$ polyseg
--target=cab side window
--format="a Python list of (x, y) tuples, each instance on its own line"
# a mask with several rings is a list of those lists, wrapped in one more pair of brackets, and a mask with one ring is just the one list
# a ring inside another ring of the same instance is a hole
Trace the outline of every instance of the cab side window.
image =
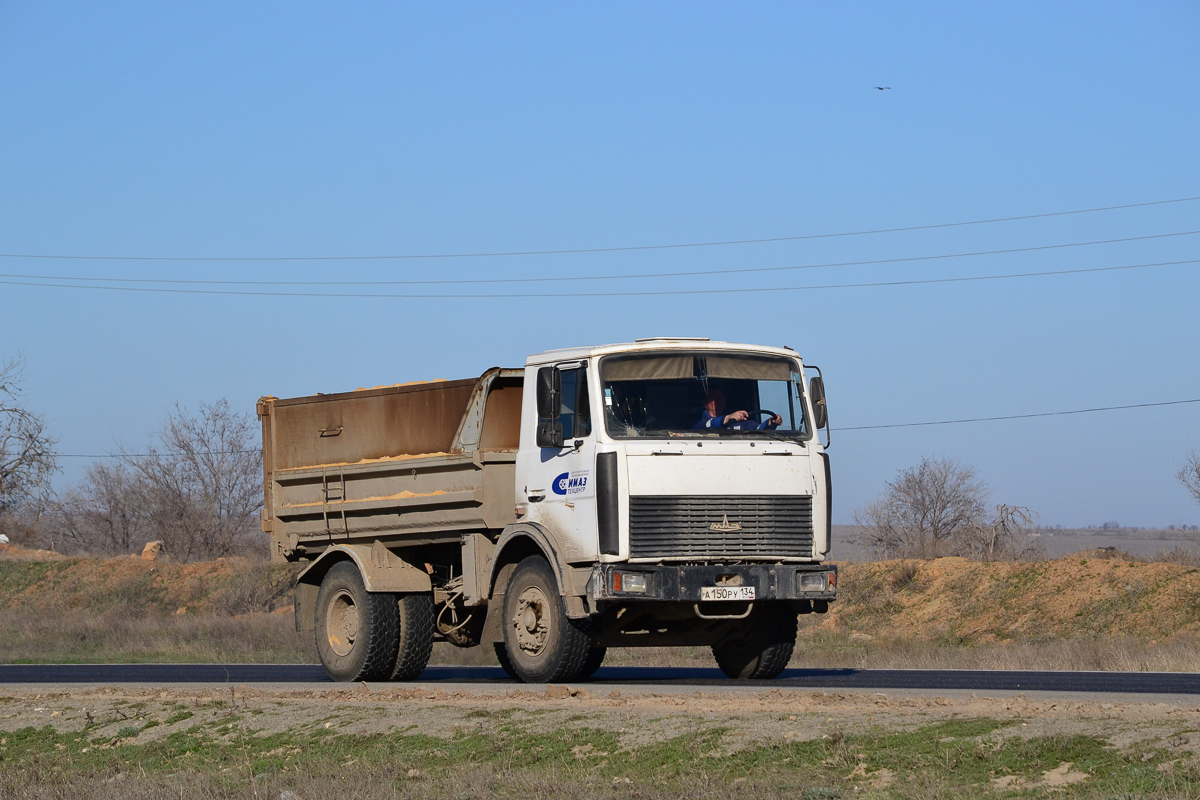
[(568, 369), (560, 370), (561, 384), (560, 405), (558, 412), (558, 419), (562, 426), (564, 440), (587, 437), (591, 430), (591, 420), (586, 365)]

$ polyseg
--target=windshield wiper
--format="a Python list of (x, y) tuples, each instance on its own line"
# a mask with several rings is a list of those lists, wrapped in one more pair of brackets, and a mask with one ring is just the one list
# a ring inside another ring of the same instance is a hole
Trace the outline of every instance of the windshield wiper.
[(804, 447), (804, 443), (793, 436), (788, 436), (776, 431), (762, 430), (752, 432), (764, 435), (773, 440), (796, 444)]

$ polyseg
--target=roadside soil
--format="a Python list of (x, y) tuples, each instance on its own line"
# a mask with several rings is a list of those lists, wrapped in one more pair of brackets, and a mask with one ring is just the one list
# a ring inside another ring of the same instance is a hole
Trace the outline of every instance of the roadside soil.
[(201, 686), (184, 689), (105, 687), (5, 687), (0, 707), (0, 797), (283, 797), (292, 798), (473, 797), (871, 797), (1040, 796), (1052, 791), (1059, 797), (1200, 797), (1200, 708), (1195, 697), (1164, 703), (1048, 699), (1023, 695), (939, 697), (887, 692), (737, 691), (665, 692), (561, 686), (524, 690), (402, 688), (365, 684), (354, 688), (270, 689), (259, 686)]

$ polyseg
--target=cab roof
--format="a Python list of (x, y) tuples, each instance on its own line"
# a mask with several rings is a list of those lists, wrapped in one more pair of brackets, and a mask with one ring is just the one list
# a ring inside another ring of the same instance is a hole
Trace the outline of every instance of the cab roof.
[(790, 348), (734, 343), (704, 338), (674, 337), (657, 337), (637, 340), (631, 343), (620, 343), (592, 346), (584, 346), (549, 350), (528, 356), (526, 366), (574, 360), (581, 360), (599, 356), (620, 353), (658, 352), (675, 350), (698, 351), (736, 351), (775, 355), (791, 358), (799, 358), (799, 354)]

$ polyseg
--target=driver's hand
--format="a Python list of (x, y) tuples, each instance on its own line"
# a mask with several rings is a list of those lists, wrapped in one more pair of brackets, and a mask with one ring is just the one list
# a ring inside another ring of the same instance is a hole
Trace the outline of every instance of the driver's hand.
[(773, 427), (778, 427), (782, 423), (782, 419), (781, 415), (775, 415), (768, 423)]
[(739, 410), (728, 415), (727, 420), (731, 420), (735, 422), (740, 422), (748, 419), (749, 415), (745, 410)]

